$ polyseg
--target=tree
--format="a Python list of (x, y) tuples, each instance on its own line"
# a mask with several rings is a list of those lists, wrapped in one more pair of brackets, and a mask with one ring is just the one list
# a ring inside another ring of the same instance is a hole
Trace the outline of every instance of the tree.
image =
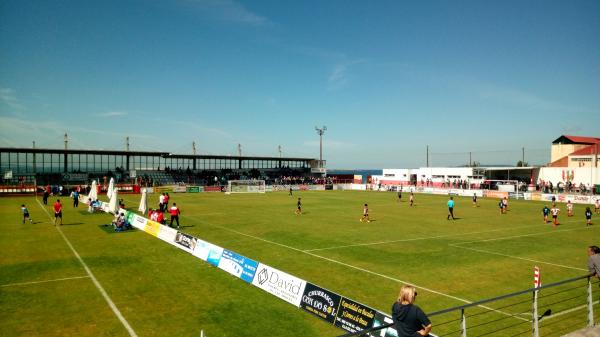
[(528, 162), (527, 162), (520, 160), (519, 160), (516, 165), (518, 167), (525, 167), (529, 166)]

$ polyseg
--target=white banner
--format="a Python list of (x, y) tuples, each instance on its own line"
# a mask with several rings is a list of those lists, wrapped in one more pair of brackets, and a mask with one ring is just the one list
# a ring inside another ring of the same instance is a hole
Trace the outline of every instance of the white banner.
[(298, 307), (299, 307), (306, 284), (307, 282), (296, 277), (266, 265), (259, 263), (254, 279), (252, 284)]
[(223, 252), (223, 248), (202, 240), (198, 239), (196, 241), (196, 246), (192, 253), (195, 256), (214, 265), (214, 266), (218, 266), (220, 260)]

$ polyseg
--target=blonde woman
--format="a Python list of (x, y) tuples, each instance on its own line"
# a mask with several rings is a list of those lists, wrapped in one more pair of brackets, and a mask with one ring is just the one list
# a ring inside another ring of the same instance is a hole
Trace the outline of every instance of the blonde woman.
[(416, 337), (427, 336), (431, 330), (432, 326), (430, 321), (423, 311), (417, 306), (413, 304), (417, 295), (416, 289), (413, 286), (405, 285), (401, 288), (397, 301), (392, 305), (392, 316), (399, 337)]

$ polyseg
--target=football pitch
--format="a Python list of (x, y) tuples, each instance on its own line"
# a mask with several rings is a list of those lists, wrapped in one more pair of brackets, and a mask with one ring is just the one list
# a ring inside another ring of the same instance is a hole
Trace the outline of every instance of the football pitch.
[[(600, 244), (600, 217), (595, 216), (593, 226), (585, 227), (584, 205), (574, 205), (574, 217), (567, 217), (565, 206), (561, 204), (560, 226), (543, 225), (541, 212), (544, 202), (510, 200), (508, 214), (500, 215), (496, 199), (479, 198), (479, 207), (473, 207), (470, 198), (456, 197), (455, 220), (447, 220), (446, 196), (415, 194), (415, 206), (410, 208), (406, 192), (401, 203), (394, 192), (336, 191), (295, 191), (292, 197), (286, 192), (226, 195), (222, 193), (170, 194), (181, 210), (182, 231), (258, 261), (384, 312), (388, 314), (402, 284), (409, 283), (418, 287), (417, 304), (427, 313), (533, 287), (533, 266), (540, 266), (543, 285), (587, 274), (587, 246)], [(201, 329), (209, 336), (338, 336), (345, 332), (328, 323), (183, 251), (139, 230), (118, 233), (105, 226), (113, 217), (102, 213), (89, 214), (85, 204), (74, 209), (68, 197), (63, 199), (64, 226), (53, 227), (52, 196), (46, 207), (35, 197), (6, 197), (0, 199), (0, 215), (3, 219), (0, 232), (0, 336), (130, 336), (199, 336)], [(585, 325), (585, 312), (546, 331), (542, 335), (559, 335)], [(441, 317), (432, 317), (433, 333), (452, 333), (459, 325), (441, 327)], [(140, 195), (121, 195), (128, 209), (137, 210)], [(27, 204), (34, 223), (21, 224), (20, 204)], [(364, 202), (369, 204), (371, 223), (359, 222)], [(297, 197), (302, 197), (303, 215), (294, 215)], [(149, 207), (158, 206), (158, 194), (148, 196)], [(508, 309), (500, 310), (510, 316), (519, 314)], [(595, 305), (596, 323), (600, 309)], [(525, 322), (522, 330), (532, 325), (520, 317)], [(596, 285), (594, 299), (600, 291)]]

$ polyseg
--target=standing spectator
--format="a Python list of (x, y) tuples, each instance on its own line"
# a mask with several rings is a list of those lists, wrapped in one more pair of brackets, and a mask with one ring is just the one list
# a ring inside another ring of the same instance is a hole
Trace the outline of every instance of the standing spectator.
[(600, 280), (600, 248), (597, 246), (590, 246), (588, 247), (588, 251), (587, 253), (589, 257), (588, 260), (588, 269), (590, 273), (590, 276), (595, 276), (599, 278)]
[(428, 336), (432, 328), (431, 322), (423, 311), (418, 306), (414, 305), (417, 294), (417, 290), (413, 287), (405, 284), (401, 289), (397, 300), (392, 307), (392, 317), (399, 337)]
[(78, 207), (79, 199), (79, 192), (77, 190), (73, 190), (71, 194), (71, 198), (73, 198), (73, 207), (77, 208)]
[(177, 208), (176, 203), (173, 203), (173, 205), (169, 210), (171, 217), (169, 226), (172, 227), (174, 219), (175, 220), (177, 224), (177, 228), (178, 230), (180, 226), (179, 223), (179, 217), (180, 211), (178, 207)]
[(48, 185), (44, 190), (43, 197), (43, 204), (46, 205), (47, 205), (48, 198), (50, 194), (50, 189)]
[(165, 194), (164, 203), (164, 210), (165, 212), (168, 208), (168, 205), (170, 197), (168, 193)]
[(56, 199), (58, 200), (54, 203), (53, 207), (55, 214), (55, 221), (54, 223), (55, 227), (57, 222), (60, 217), (60, 224), (61, 226), (63, 222), (62, 213), (62, 204), (61, 204), (59, 199)]
[(162, 213), (164, 210), (164, 205), (165, 197), (165, 193), (162, 193), (159, 197), (159, 209)]

